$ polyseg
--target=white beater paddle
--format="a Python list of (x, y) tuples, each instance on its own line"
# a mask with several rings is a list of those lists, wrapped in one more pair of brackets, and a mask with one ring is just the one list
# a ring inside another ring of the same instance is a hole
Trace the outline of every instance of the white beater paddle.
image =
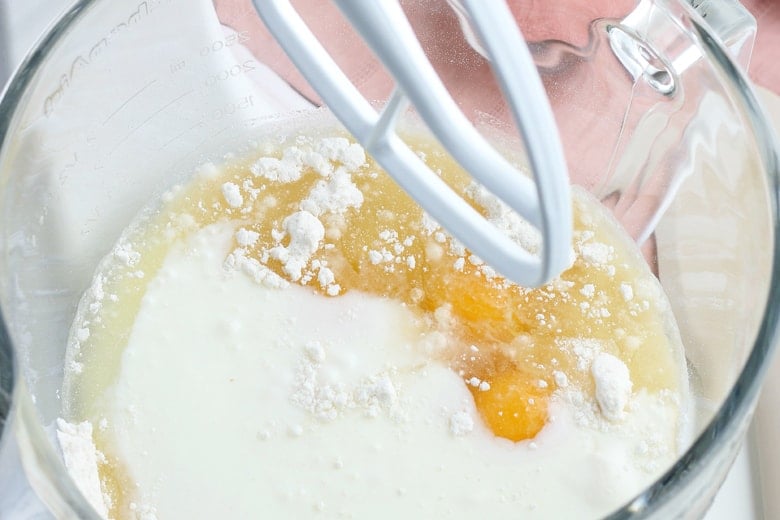
[[(529, 50), (505, 1), (462, 0), (462, 5), (490, 61), (499, 85), (508, 102), (524, 142), (534, 180), (514, 168), (476, 130), (457, 106), (427, 58), (397, 0), (334, 0), (340, 9), (396, 81), (395, 89), (383, 110), (378, 113), (349, 80), (305, 24), (288, 0), (253, 0), (255, 7), (268, 28), (296, 66), (338, 119), (377, 161), (430, 215), (474, 253), (510, 280), (530, 288), (545, 284), (570, 265), (572, 214), (567, 168), (551, 108)], [(540, 255), (534, 255), (501, 233), (427, 167), (396, 133), (394, 124), (407, 102), (411, 102), (440, 143), (469, 174), (540, 231), (543, 241)]]

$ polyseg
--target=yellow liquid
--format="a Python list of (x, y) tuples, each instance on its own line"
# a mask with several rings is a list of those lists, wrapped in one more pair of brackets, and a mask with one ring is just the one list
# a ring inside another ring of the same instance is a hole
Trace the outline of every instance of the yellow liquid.
[[(592, 396), (595, 388), (591, 372), (582, 368), (577, 346), (598, 341), (601, 351), (615, 355), (627, 365), (635, 390), (680, 392), (685, 375), (666, 302), (640, 256), (610, 217), (588, 195), (574, 191), (575, 262), (557, 281), (534, 291), (504, 282), (452, 246), (449, 236), (428, 232), (422, 210), (370, 159), (351, 176), (365, 199), (359, 209), (349, 208), (341, 215), (321, 215), (327, 235), (304, 271), (303, 284), (329, 298), (356, 290), (402, 302), (431, 325), (446, 332), (448, 346), (437, 355), (440, 361), (462, 376), (486, 425), (497, 435), (517, 442), (535, 437), (548, 421), (548, 400), (557, 387), (555, 373), (564, 373), (570, 386)], [(82, 342), (78, 358), (84, 369), (70, 377), (66, 389), (67, 417), (98, 422), (105, 403), (105, 392), (118, 377), (122, 348), (126, 345), (149, 280), (153, 279), (172, 244), (198, 229), (220, 221), (240, 221), (243, 228), (258, 233), (259, 239), (245, 253), (287, 279), (282, 263), (265, 254), (273, 247), (287, 244), (288, 238), (277, 239), (285, 218), (299, 210), (300, 203), (323, 177), (308, 167), (299, 180), (287, 183), (269, 181), (252, 174), (252, 165), (262, 156), (282, 157), (282, 148), (233, 160), (171, 193), (159, 211), (148, 217), (126, 237), (138, 257), (128, 265), (113, 263), (104, 271), (103, 292), (112, 298), (103, 298), (100, 310), (88, 320), (90, 336)], [(108, 460), (99, 467), (104, 487), (114, 499), (113, 515), (127, 510), (132, 488), (121, 461), (112, 451), (110, 431), (95, 430), (95, 444)], [(465, 194), (471, 181), (454, 162), (430, 142), (420, 138), (412, 142), (429, 166), (457, 190)], [(315, 261), (332, 269), (339, 293), (330, 297), (326, 288), (317, 283)], [(221, 187), (228, 181), (240, 187), (244, 202), (239, 209), (228, 204)], [(378, 262), (369, 252), (389, 252), (388, 258)], [(468, 384), (472, 377), (488, 384), (489, 388)], [(594, 260), (593, 250), (608, 260)]]

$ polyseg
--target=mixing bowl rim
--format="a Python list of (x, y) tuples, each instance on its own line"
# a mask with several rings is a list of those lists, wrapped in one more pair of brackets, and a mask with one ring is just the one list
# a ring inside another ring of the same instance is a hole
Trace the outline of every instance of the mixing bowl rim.
[[(88, 520), (101, 520), (101, 518), (87, 501), (67, 471), (54, 446), (49, 440), (42, 424), (31, 417), (39, 418), (34, 411), (28, 395), (22, 396), (22, 392), (26, 392), (19, 358), (16, 354), (13, 342), (3, 309), (0, 307), (0, 348), (9, 350), (12, 387), (6, 424), (14, 423), (15, 437), (8, 440), (18, 442), (23, 465), (30, 464), (37, 466), (32, 471), (25, 466), (28, 481), (38, 493), (36, 483), (42, 469), (49, 481), (42, 485), (47, 497), (57, 504), (46, 503), (46, 505), (64, 513)], [(0, 166), (10, 130), (12, 130), (17, 109), (23, 104), (25, 93), (50, 52), (65, 34), (75, 25), (83, 11), (102, 0), (77, 0), (53, 22), (35, 43), (9, 79), (0, 95)], [(10, 436), (7, 432), (0, 431), (0, 443)], [(0, 189), (6, 183), (0, 171)], [(54, 472), (53, 478), (47, 472)]]
[(780, 213), (778, 209), (780, 198), (780, 149), (774, 130), (763, 113), (752, 86), (746, 75), (734, 62), (721, 42), (712, 36), (705, 23), (700, 23), (698, 15), (683, 0), (652, 0), (660, 4), (681, 6), (698, 40), (711, 60), (729, 80), (736, 103), (740, 103), (755, 137), (759, 155), (766, 176), (771, 207), (773, 247), (769, 289), (760, 326), (747, 359), (727, 396), (707, 426), (701, 431), (688, 449), (665, 474), (624, 506), (607, 517), (608, 520), (628, 518), (643, 518), (659, 511), (696, 477), (697, 469), (703, 469), (723, 440), (738, 432), (752, 413), (772, 355), (776, 349), (780, 312)]

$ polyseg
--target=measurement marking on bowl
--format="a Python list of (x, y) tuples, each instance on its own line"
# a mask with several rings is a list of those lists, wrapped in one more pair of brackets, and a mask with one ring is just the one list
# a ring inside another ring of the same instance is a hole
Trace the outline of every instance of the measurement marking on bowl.
[(196, 128), (200, 127), (204, 125), (204, 120), (202, 119), (190, 126), (186, 129), (173, 137), (167, 141), (158, 148), (161, 150), (167, 148), (169, 145), (178, 140)]
[(112, 154), (138, 130), (144, 126), (155, 117), (182, 99), (195, 91), (196, 90), (191, 90), (180, 95), (161, 107), (151, 114), (139, 124), (130, 130), (123, 138), (119, 140), (113, 148), (109, 151), (108, 155)]
[(102, 125), (104, 125), (110, 121), (113, 117), (123, 109), (132, 101), (152, 85), (156, 83), (158, 79), (153, 79), (142, 87), (136, 92), (129, 97), (117, 108), (103, 121)]

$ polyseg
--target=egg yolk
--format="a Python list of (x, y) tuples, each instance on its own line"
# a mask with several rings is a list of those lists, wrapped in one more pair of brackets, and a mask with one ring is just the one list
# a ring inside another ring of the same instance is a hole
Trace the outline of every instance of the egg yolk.
[(496, 436), (515, 441), (520, 441), (534, 438), (542, 429), (548, 421), (548, 406), (549, 392), (544, 382), (540, 388), (540, 380), (533, 380), (519, 370), (507, 370), (495, 374), (489, 383), (489, 389), (485, 390), (473, 386), (469, 387), (481, 417)]

